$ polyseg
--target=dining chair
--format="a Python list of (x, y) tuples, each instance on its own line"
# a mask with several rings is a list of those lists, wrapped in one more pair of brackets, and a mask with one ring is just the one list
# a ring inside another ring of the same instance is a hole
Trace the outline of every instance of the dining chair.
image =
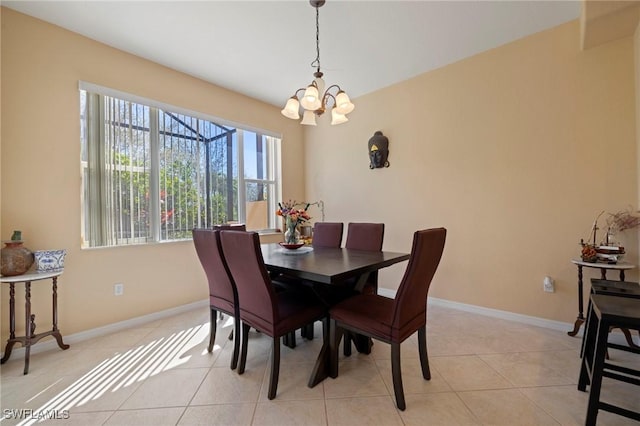
[(262, 255), (258, 234), (254, 232), (221, 231), (221, 243), (228, 266), (238, 291), (239, 313), (242, 324), (242, 342), (240, 359), (237, 372), (242, 375), (245, 370), (248, 345), (248, 331), (251, 326), (272, 339), (271, 371), (268, 398), (272, 400), (276, 396), (279, 373), (280, 357), (280, 338), (308, 323), (321, 319), (327, 322), (327, 308), (309, 292), (284, 291), (276, 292), (269, 277)]
[[(217, 231), (224, 230), (231, 230), (246, 231), (246, 225), (243, 223), (225, 223), (223, 224), (216, 224), (212, 226), (212, 229), (219, 230)], [(225, 317), (221, 310), (218, 314), (219, 319), (221, 320)], [(229, 336), (229, 340), (232, 340), (233, 336), (233, 330)]]
[(344, 330), (364, 335), (391, 345), (391, 357), (393, 384), (397, 407), (402, 411), (406, 408), (402, 383), (400, 344), (416, 331), (418, 332), (418, 346), (423, 378), (430, 381), (430, 372), (428, 360), (426, 338), (426, 309), (428, 291), (433, 277), (437, 269), (443, 252), (446, 236), (446, 228), (437, 228), (415, 232), (409, 261), (395, 298), (391, 299), (375, 294), (359, 294), (339, 303), (330, 310), (330, 376), (334, 378), (338, 376), (338, 347)]
[(232, 279), (221, 248), (220, 231), (209, 229), (193, 229), (192, 234), (195, 247), (198, 257), (207, 277), (209, 287), (210, 317), (210, 336), (208, 348), (208, 352), (212, 352), (216, 335), (217, 323), (217, 312), (223, 312), (234, 317), (234, 328), (233, 337), (234, 343), (231, 364), (231, 370), (237, 367), (240, 344), (240, 326), (237, 289)]
[(337, 248), (341, 247), (343, 235), (343, 230), (344, 226), (342, 222), (319, 222), (314, 224), (312, 240), (312, 246), (315, 248), (325, 247), (330, 248)]
[[(384, 223), (348, 223), (347, 237), (345, 247), (349, 249), (369, 251), (382, 251), (384, 235)], [(369, 274), (362, 288), (357, 290), (358, 293), (377, 294), (378, 290), (378, 271), (374, 271)], [(351, 356), (351, 342), (352, 338), (361, 339), (361, 337), (352, 336), (347, 332), (344, 336), (343, 352), (345, 356)], [(365, 353), (370, 353), (371, 347), (371, 340), (367, 339), (366, 341), (362, 340), (361, 343), (356, 342), (359, 346), (360, 350), (364, 350)], [(353, 281), (345, 284), (350, 287), (355, 287), (357, 281), (353, 280)], [(343, 294), (340, 298), (344, 298), (348, 297)]]
[[(342, 243), (343, 231), (344, 226), (342, 222), (318, 222), (314, 224), (312, 240), (312, 246), (315, 248), (340, 248)], [(322, 292), (325, 286), (317, 287), (314, 283), (290, 277), (281, 276), (272, 277), (278, 290), (289, 290), (299, 288), (302, 286), (313, 288), (317, 295), (322, 298)], [(310, 323), (301, 328), (301, 337), (311, 340), (314, 338), (314, 323)], [(296, 345), (294, 331), (290, 335), (285, 337), (287, 346), (294, 349)]]
[(219, 224), (213, 225), (213, 229), (220, 230), (231, 230), (242, 231), (246, 231), (246, 225), (243, 223), (229, 223), (225, 224)]

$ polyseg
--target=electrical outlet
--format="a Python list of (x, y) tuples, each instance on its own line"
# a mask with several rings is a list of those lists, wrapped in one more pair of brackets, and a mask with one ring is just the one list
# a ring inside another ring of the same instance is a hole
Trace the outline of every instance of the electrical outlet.
[(546, 276), (543, 281), (543, 288), (545, 292), (549, 292), (551, 293), (555, 292), (554, 280), (550, 277), (548, 276)]
[(114, 295), (117, 296), (122, 296), (124, 291), (124, 287), (122, 283), (118, 283), (114, 284)]

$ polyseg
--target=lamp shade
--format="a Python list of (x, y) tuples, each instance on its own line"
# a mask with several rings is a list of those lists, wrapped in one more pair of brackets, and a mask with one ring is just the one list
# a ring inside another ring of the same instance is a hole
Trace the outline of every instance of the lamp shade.
[(332, 108), (332, 118), (331, 125), (335, 125), (344, 123), (348, 121), (348, 118), (343, 114), (339, 113), (337, 107)]
[(344, 91), (340, 90), (336, 96), (336, 102), (335, 100), (337, 110), (341, 114), (347, 114), (353, 111), (355, 107), (351, 102), (348, 96)]
[(321, 107), (321, 100), (319, 99), (319, 95), (318, 90), (316, 86), (312, 84), (307, 87), (303, 96), (300, 102), (302, 106), (305, 110), (314, 111)]
[(303, 116), (303, 120), (302, 118), (301, 124), (306, 125), (311, 125), (315, 126), (316, 125), (315, 114), (313, 111), (309, 110), (305, 110)]
[(286, 117), (292, 119), (300, 119), (299, 112), (299, 100), (294, 96), (289, 98), (284, 108), (280, 112)]

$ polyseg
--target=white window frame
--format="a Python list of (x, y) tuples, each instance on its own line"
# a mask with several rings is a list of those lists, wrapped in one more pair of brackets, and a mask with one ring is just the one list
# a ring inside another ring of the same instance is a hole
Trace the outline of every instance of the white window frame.
[[(246, 223), (246, 183), (262, 183), (270, 186), (273, 190), (268, 200), (267, 215), (268, 229), (255, 230), (259, 232), (275, 232), (279, 227), (276, 214), (277, 200), (281, 199), (282, 189), (281, 158), (281, 135), (266, 130), (253, 128), (247, 125), (234, 123), (226, 120), (116, 90), (104, 87), (91, 83), (79, 81), (79, 90), (111, 97), (146, 106), (150, 108), (183, 115), (212, 122), (218, 125), (235, 128), (237, 136), (237, 147), (236, 156), (233, 160), (237, 165), (237, 203), (238, 221)], [(138, 241), (133, 238), (129, 241), (112, 244), (90, 245), (90, 240), (86, 234), (87, 210), (86, 203), (91, 201), (85, 199), (85, 172), (88, 167), (88, 162), (81, 159), (82, 186), (81, 191), (81, 220), (82, 248), (107, 247), (115, 247), (136, 244), (145, 244), (186, 240), (190, 238), (161, 239), (160, 214), (160, 200), (159, 189), (160, 167), (158, 126), (153, 126), (153, 122), (157, 123), (157, 114), (151, 113), (150, 150), (151, 154), (149, 183), (150, 203), (150, 240)], [(244, 148), (243, 131), (250, 131), (267, 139), (267, 167), (265, 179), (252, 179), (244, 177)], [(100, 137), (104, 139), (104, 132), (100, 131)], [(89, 116), (84, 119), (89, 120)]]

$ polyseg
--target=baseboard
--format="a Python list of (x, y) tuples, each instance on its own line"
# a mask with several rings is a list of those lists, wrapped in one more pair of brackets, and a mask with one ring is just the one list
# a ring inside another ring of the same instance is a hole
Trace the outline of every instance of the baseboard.
[[(203, 300), (180, 306), (130, 319), (69, 335), (63, 335), (64, 343), (71, 345), (87, 340), (145, 324), (154, 321), (196, 309), (209, 306), (207, 298)], [(48, 339), (39, 342), (31, 347), (31, 354), (59, 348), (55, 339)], [(18, 359), (24, 357), (25, 347), (14, 348), (11, 354), (11, 359)]]
[[(574, 323), (568, 323), (531, 316), (474, 305), (467, 304), (438, 298), (428, 297), (428, 305), (440, 306), (486, 316), (508, 320), (534, 326), (566, 332), (574, 329)], [(610, 334), (610, 342), (626, 345), (626, 341), (624, 335), (617, 329)], [(396, 290), (383, 288), (379, 288), (378, 293), (386, 297), (395, 298)], [(640, 340), (637, 336), (633, 336), (635, 343), (640, 345)], [(584, 327), (582, 326), (576, 337), (581, 337)]]
[[(573, 324), (510, 312), (452, 301), (433, 297), (428, 297), (428, 304), (431, 305), (444, 307), (496, 318), (498, 318), (551, 329), (561, 331), (573, 330)], [(388, 297), (394, 298), (397, 291), (383, 288), (379, 288), (379, 294)]]

